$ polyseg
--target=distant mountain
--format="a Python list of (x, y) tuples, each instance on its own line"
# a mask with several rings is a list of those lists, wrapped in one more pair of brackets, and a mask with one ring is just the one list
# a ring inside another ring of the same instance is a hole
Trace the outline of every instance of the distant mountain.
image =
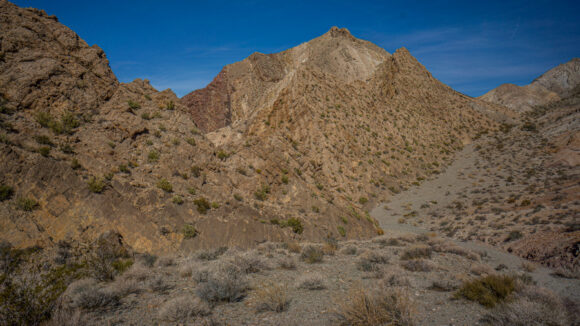
[(570, 61), (560, 65), (548, 71), (536, 79), (530, 84), (522, 87), (511, 84), (504, 84), (496, 88), (481, 96), (480, 99), (493, 103), (506, 106), (516, 112), (527, 112), (533, 109), (534, 106), (543, 105), (563, 99), (567, 98), (573, 94), (575, 88), (580, 85), (580, 58), (575, 58)]

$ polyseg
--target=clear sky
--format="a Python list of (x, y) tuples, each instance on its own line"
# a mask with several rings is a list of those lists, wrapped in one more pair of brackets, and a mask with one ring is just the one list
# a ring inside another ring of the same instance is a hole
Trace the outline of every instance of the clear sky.
[(332, 26), (347, 27), (355, 37), (371, 41), (391, 52), (404, 45), (437, 78), (460, 92), (473, 96), (478, 96), (503, 83), (527, 84), (546, 70), (580, 55), (580, 1), (468, 1), (337, 1), (200, 1), (100, 0), (96, 1), (18, 0), (13, 2), (24, 7), (37, 7), (57, 16), (60, 21), (75, 31), (91, 45), (98, 44), (107, 54), (113, 70), (121, 82), (129, 82), (136, 78), (147, 78), (159, 91), (170, 87), (180, 96), (207, 85), (224, 65), (242, 60), (255, 51), (266, 53), (278, 52), (305, 42), (326, 32)]

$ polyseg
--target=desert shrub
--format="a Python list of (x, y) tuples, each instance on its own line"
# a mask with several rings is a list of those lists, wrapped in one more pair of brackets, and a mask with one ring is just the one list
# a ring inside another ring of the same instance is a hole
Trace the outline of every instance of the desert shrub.
[(185, 202), (184, 201), (183, 197), (179, 196), (180, 195), (175, 195), (174, 197), (173, 195), (172, 201), (174, 204), (181, 205)]
[(308, 245), (302, 248), (300, 259), (310, 264), (315, 263), (321, 262), (323, 259), (324, 254), (321, 248), (317, 246), (312, 245)]
[(233, 196), (236, 201), (242, 201), (243, 199), (243, 198), (240, 194), (234, 193)]
[(146, 285), (151, 291), (160, 293), (164, 293), (168, 291), (173, 288), (173, 284), (172, 286), (163, 275), (156, 275), (147, 280)]
[(82, 167), (78, 160), (79, 159), (73, 158), (71, 161), (71, 167), (73, 170), (77, 170), (81, 168)]
[(368, 272), (376, 271), (380, 270), (380, 265), (388, 263), (389, 259), (387, 255), (373, 251), (368, 251), (361, 254), (357, 262), (357, 269)]
[(90, 279), (84, 279), (71, 283), (64, 294), (68, 300), (68, 305), (73, 308), (89, 309), (94, 309), (118, 305), (119, 303), (119, 298), (113, 291), (103, 288), (97, 284), (96, 280)]
[(159, 310), (158, 315), (159, 319), (166, 321), (183, 323), (188, 321), (192, 318), (199, 316), (205, 316), (211, 314), (211, 309), (209, 305), (196, 296), (183, 295), (172, 299), (171, 299), (164, 303)]
[(470, 271), (471, 273), (479, 276), (482, 275), (490, 275), (495, 273), (494, 269), (488, 265), (482, 264), (475, 264), (471, 266)]
[(94, 193), (102, 193), (106, 187), (106, 183), (102, 178), (98, 178), (94, 176), (92, 176), (87, 183), (88, 185), (89, 190)]
[(390, 268), (384, 273), (380, 286), (387, 287), (406, 287), (410, 286), (410, 279), (406, 276), (408, 273), (398, 267)]
[(0, 201), (3, 201), (11, 199), (14, 193), (14, 191), (13, 187), (4, 184), (0, 184)]
[(148, 161), (151, 162), (157, 162), (159, 160), (160, 156), (159, 152), (155, 151), (157, 150), (153, 150), (148, 153)]
[(296, 269), (296, 262), (294, 258), (292, 257), (283, 257), (279, 259), (278, 264), (280, 268), (288, 270), (292, 270)]
[(314, 290), (321, 290), (326, 288), (324, 278), (321, 274), (317, 273), (313, 273), (309, 274), (301, 275), (297, 281), (297, 288), (301, 289)]
[(196, 143), (195, 138), (191, 137), (189, 138), (188, 139), (187, 137), (186, 142), (192, 146), (196, 146)]
[(18, 209), (25, 211), (32, 211), (38, 207), (38, 202), (35, 200), (31, 198), (25, 197), (19, 197), (16, 201), (16, 205)]
[(166, 103), (166, 109), (169, 110), (174, 110), (175, 108), (175, 104), (174, 102), (170, 100), (170, 101)]
[(358, 248), (354, 245), (349, 245), (345, 247), (340, 251), (340, 252), (345, 255), (356, 255), (358, 251)]
[(132, 110), (137, 110), (141, 108), (141, 107), (140, 103), (132, 101), (133, 100), (129, 100), (127, 101), (128, 107)]
[(217, 156), (219, 159), (223, 161), (223, 160), (227, 159), (230, 155), (230, 154), (222, 150), (220, 150), (219, 152), (218, 150)]
[(288, 175), (283, 175), (281, 178), (282, 183), (287, 184), (289, 183)]
[(340, 235), (344, 237), (346, 236), (346, 231), (344, 227), (342, 226), (338, 226), (337, 229)]
[(228, 249), (227, 247), (218, 247), (220, 248), (206, 250), (202, 250), (198, 252), (197, 251), (196, 257), (201, 260), (210, 261), (215, 260), (224, 254)]
[(414, 260), (410, 260), (402, 262), (401, 265), (407, 270), (415, 272), (427, 272), (431, 271), (435, 268), (434, 264), (429, 261), (421, 259), (412, 259)]
[(120, 260), (116, 260), (111, 264), (114, 270), (119, 274), (121, 274), (128, 270), (134, 263), (133, 259), (118, 259)]
[(284, 224), (292, 228), (293, 232), (298, 234), (302, 234), (304, 228), (302, 223), (300, 219), (294, 218), (289, 218)]
[(405, 260), (423, 258), (431, 258), (432, 252), (432, 251), (431, 247), (425, 246), (415, 246), (405, 250), (401, 256), (401, 260)]
[(38, 153), (42, 155), (44, 157), (48, 157), (50, 153), (51, 149), (49, 146), (42, 146), (38, 148)]
[(521, 265), (522, 269), (527, 272), (533, 272), (535, 271), (537, 267), (536, 264), (533, 263), (529, 261), (523, 261)]
[(533, 286), (524, 288), (524, 289), (508, 301), (498, 306), (485, 315), (481, 320), (485, 325), (504, 326), (510, 326), (515, 325), (519, 326), (546, 325), (557, 326), (574, 325), (572, 321), (574, 317), (570, 316), (562, 299), (547, 289)]
[(211, 207), (210, 203), (209, 202), (206, 198), (202, 197), (199, 198), (194, 200), (194, 203), (197, 207), (197, 211), (201, 214), (206, 214), (207, 212)]
[(512, 231), (510, 232), (505, 240), (507, 242), (517, 240), (523, 237), (523, 234), (519, 231), (515, 230), (517, 231)]
[(192, 177), (193, 176), (197, 178), (201, 176), (201, 171), (202, 171), (201, 167), (197, 166), (192, 166), (190, 170), (191, 170)]
[(507, 298), (515, 289), (516, 282), (514, 277), (506, 275), (490, 275), (469, 281), (465, 282), (455, 294), (456, 299), (460, 297), (473, 301), (475, 301), (487, 307), (493, 307), (500, 302)]
[(211, 208), (214, 209), (218, 209), (220, 206), (221, 205), (217, 202), (211, 202)]
[(270, 192), (270, 187), (267, 185), (263, 185), (259, 188), (261, 189), (256, 190), (254, 194), (255, 198), (262, 201), (266, 200), (268, 195)]
[(182, 229), (182, 233), (185, 239), (189, 239), (194, 238), (197, 234), (198, 232), (194, 226), (189, 224), (185, 224)]
[(553, 274), (560, 277), (572, 279), (580, 279), (580, 268), (576, 267), (559, 267), (555, 269)]
[(287, 287), (285, 284), (265, 283), (260, 285), (252, 295), (250, 301), (258, 313), (259, 312), (268, 311), (281, 312), (288, 309), (290, 302), (288, 295)]
[(300, 253), (302, 250), (302, 246), (297, 242), (290, 242), (288, 243), (287, 244), (287, 248), (289, 252), (296, 253)]
[(364, 197), (360, 197), (359, 199), (359, 203), (362, 205), (366, 204), (368, 202), (368, 198)]
[(157, 186), (160, 190), (161, 189), (166, 192), (171, 193), (173, 190), (173, 188), (171, 184), (167, 179), (163, 178), (158, 181)]
[(254, 251), (249, 251), (247, 252), (239, 253), (231, 257), (226, 261), (228, 261), (242, 271), (242, 272), (247, 274), (252, 273), (256, 273), (269, 268), (264, 260)]
[(217, 302), (221, 301), (234, 302), (241, 300), (246, 295), (246, 291), (248, 287), (246, 276), (238, 267), (228, 262), (220, 262), (219, 264), (215, 265), (202, 282), (198, 284), (195, 290), (196, 293), (199, 297), (208, 302)]
[(349, 292), (347, 297), (338, 303), (335, 314), (341, 325), (373, 326), (378, 325), (410, 326), (413, 325), (413, 306), (408, 294), (403, 289), (397, 288), (366, 289), (359, 287), (353, 287)]
[(462, 256), (472, 260), (478, 261), (481, 258), (480, 255), (472, 251), (463, 248), (455, 244), (450, 242), (446, 242), (438, 240), (433, 240), (430, 244), (433, 251), (437, 252), (441, 252), (450, 253)]

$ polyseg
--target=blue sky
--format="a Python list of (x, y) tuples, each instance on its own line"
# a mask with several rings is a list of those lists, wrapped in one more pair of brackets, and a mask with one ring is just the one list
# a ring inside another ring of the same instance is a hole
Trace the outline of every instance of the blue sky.
[(398, 48), (404, 46), (440, 80), (457, 90), (471, 96), (478, 96), (503, 83), (527, 84), (546, 70), (580, 55), (580, 1), (391, 1), (200, 1), (101, 0), (97, 1), (18, 0), (13, 2), (24, 7), (37, 7), (55, 15), (90, 44), (98, 44), (107, 54), (113, 70), (121, 82), (129, 82), (136, 78), (147, 78), (159, 91), (170, 87), (180, 96), (208, 84), (224, 65), (242, 60), (255, 51), (266, 53), (278, 52), (307, 41), (324, 33), (332, 26), (347, 27), (354, 36), (371, 41), (392, 53)]

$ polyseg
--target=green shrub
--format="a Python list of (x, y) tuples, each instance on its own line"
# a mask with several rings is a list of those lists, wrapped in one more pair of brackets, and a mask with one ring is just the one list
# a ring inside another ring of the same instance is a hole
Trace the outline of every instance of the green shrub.
[(44, 157), (48, 157), (50, 153), (51, 149), (49, 146), (41, 146), (43, 147), (38, 148), (38, 153), (42, 155)]
[(173, 197), (172, 201), (174, 204), (181, 205), (185, 202), (184, 201), (182, 197), (178, 195), (177, 195)]
[(515, 230), (517, 231), (511, 231), (508, 235), (508, 236), (505, 241), (507, 242), (517, 240), (523, 237), (523, 234), (519, 231)]
[(200, 177), (202, 168), (198, 166), (192, 166), (191, 169), (192, 176), (196, 177), (196, 178)]
[(282, 183), (287, 184), (288, 184), (289, 180), (287, 175), (283, 175), (281, 178)]
[(159, 152), (153, 150), (149, 152), (148, 157), (148, 161), (151, 162), (156, 162), (158, 161), (160, 156)]
[(284, 223), (288, 226), (292, 228), (293, 232), (298, 234), (302, 234), (304, 228), (302, 223), (301, 220), (300, 220), (296, 218), (290, 218)]
[(238, 201), (242, 201), (243, 200), (242, 196), (236, 193), (233, 194), (234, 199)]
[(174, 190), (173, 189), (171, 184), (167, 179), (163, 178), (159, 180), (157, 184), (157, 187), (165, 191), (166, 192), (170, 193)]
[(175, 108), (175, 103), (173, 101), (169, 101), (168, 103), (167, 101), (166, 108), (168, 110), (174, 110)]
[(194, 238), (197, 234), (198, 233), (196, 229), (193, 225), (187, 224), (185, 225), (184, 225), (182, 229), (182, 233), (185, 239), (189, 239)]
[(120, 259), (118, 260), (117, 260), (112, 263), (112, 266), (117, 273), (120, 274), (121, 274), (128, 270), (134, 263), (135, 262), (131, 259)]
[(46, 128), (50, 126), (53, 122), (53, 118), (51, 114), (47, 112), (38, 112), (36, 115), (36, 122), (40, 124), (41, 126)]
[(137, 102), (131, 101), (133, 100), (128, 100), (127, 105), (128, 103), (129, 108), (132, 110), (137, 110), (141, 108), (141, 105)]
[(269, 185), (262, 185), (260, 189), (256, 190), (254, 194), (256, 199), (263, 201), (266, 200), (267, 196), (270, 192), (270, 188)]
[(35, 199), (30, 198), (21, 197), (17, 199), (16, 204), (19, 209), (25, 211), (32, 211), (38, 207), (38, 203)]
[(89, 190), (94, 193), (102, 193), (106, 186), (106, 182), (101, 178), (98, 178), (93, 176), (89, 179), (88, 184)]
[(49, 137), (44, 135), (39, 135), (41, 136), (35, 136), (34, 138), (38, 144), (45, 145), (54, 146), (54, 144), (50, 139)]
[(125, 164), (120, 164), (119, 167), (119, 171), (123, 173), (130, 173), (130, 171), (127, 165)]
[(506, 298), (515, 290), (515, 281), (514, 277), (505, 275), (489, 275), (487, 276), (470, 281), (464, 283), (459, 290), (455, 293), (455, 297), (458, 298), (462, 297), (469, 300), (477, 302), (487, 307), (492, 307)]
[(196, 188), (194, 187), (189, 187), (188, 189), (188, 193), (191, 195), (195, 195), (196, 193)]
[(73, 158), (71, 162), (71, 168), (74, 170), (80, 169), (81, 168), (81, 164), (79, 162), (76, 158)]
[(365, 197), (360, 197), (359, 199), (359, 203), (362, 205), (366, 204), (368, 201), (369, 200)]
[(340, 235), (344, 237), (346, 236), (346, 231), (344, 227), (342, 226), (338, 226), (337, 228)]
[(149, 120), (151, 119), (151, 115), (147, 112), (145, 112), (141, 114), (141, 118), (144, 120)]
[(13, 187), (3, 184), (1, 184), (0, 187), (0, 201), (3, 201), (8, 200), (13, 196), (14, 192), (14, 191)]
[(186, 142), (192, 146), (196, 146), (196, 143), (195, 138), (191, 137), (192, 138), (188, 138), (187, 137)]
[(202, 197), (199, 198), (194, 200), (194, 203), (197, 207), (197, 211), (202, 214), (206, 214), (207, 212), (207, 210), (209, 210), (211, 206), (209, 202), (206, 198)]
[(222, 150), (220, 150), (219, 152), (218, 150), (217, 156), (219, 159), (223, 161), (224, 160), (228, 158), (230, 154)]
[(211, 208), (214, 209), (216, 209), (220, 207), (220, 204), (217, 202), (212, 202), (211, 204)]

